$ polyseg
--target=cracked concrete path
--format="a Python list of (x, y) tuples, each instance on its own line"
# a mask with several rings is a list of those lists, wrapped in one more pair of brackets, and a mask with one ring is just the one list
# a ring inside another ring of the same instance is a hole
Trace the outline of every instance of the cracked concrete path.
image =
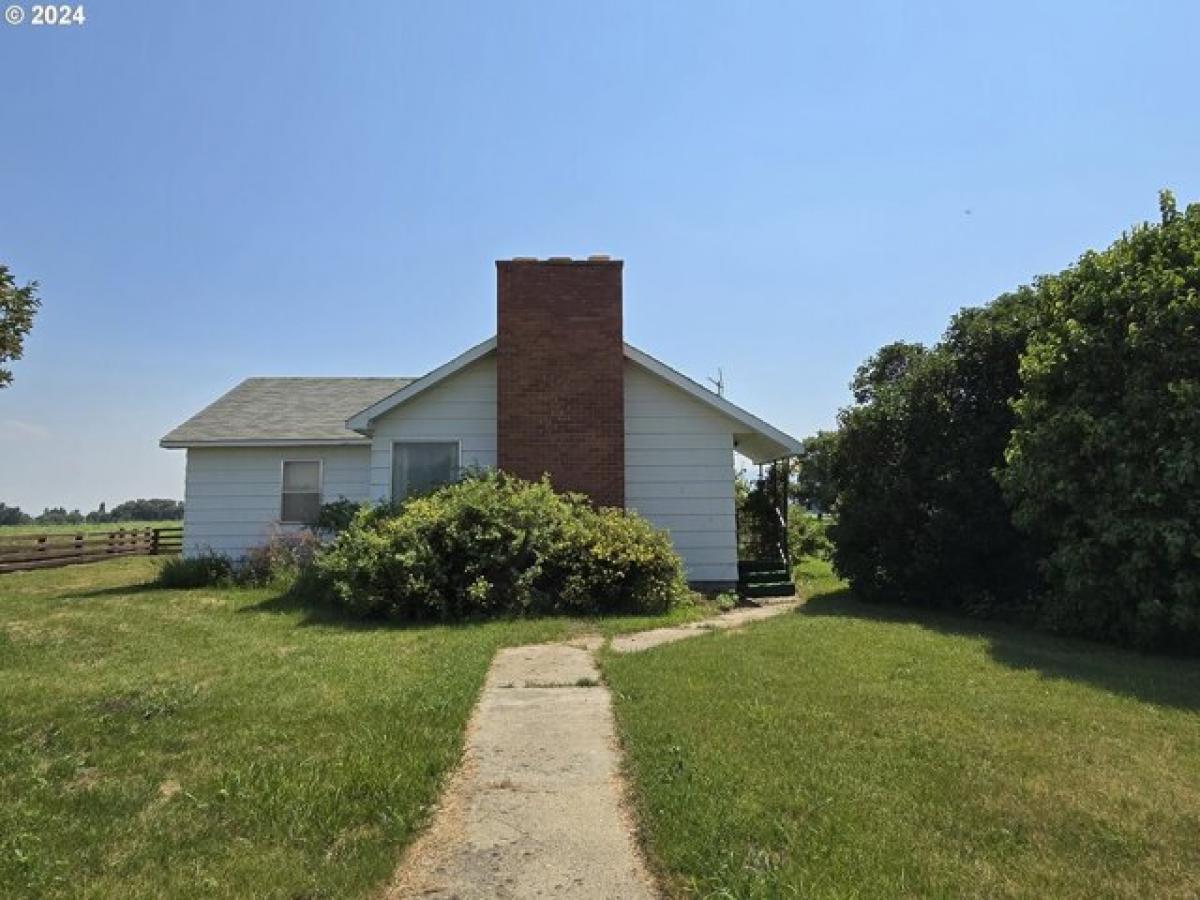
[[(491, 664), (480, 700), (468, 726), (464, 759), (446, 786), (431, 825), (406, 852), (385, 897), (448, 900), (570, 897), (579, 900), (650, 900), (659, 894), (637, 847), (633, 820), (625, 806), (625, 790), (609, 690), (602, 685), (594, 654), (604, 640), (591, 636), (568, 642), (501, 649)], [(704, 622), (616, 637), (610, 644), (617, 652), (633, 652), (717, 630), (735, 628), (794, 609), (795, 601), (734, 611)]]
[(550, 644), (506, 649), (497, 654), (469, 729), (464, 763), (450, 781), (432, 825), (406, 855), (388, 897), (455, 898), (521, 898), (554, 897), (642, 900), (658, 896), (635, 843), (633, 823), (624, 807), (624, 793), (609, 692), (599, 684), (599, 672), (588, 647)]
[(615, 637), (610, 645), (614, 651), (622, 653), (639, 652), (650, 648), (696, 636), (710, 631), (733, 629), (794, 610), (798, 605), (798, 601), (790, 600), (753, 607), (738, 608), (714, 618), (679, 626), (667, 627)]

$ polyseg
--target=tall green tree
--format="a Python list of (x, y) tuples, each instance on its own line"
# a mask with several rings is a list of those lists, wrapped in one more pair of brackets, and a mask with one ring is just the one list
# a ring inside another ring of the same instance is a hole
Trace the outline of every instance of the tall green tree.
[(63, 506), (53, 508), (45, 508), (42, 513), (35, 517), (34, 521), (38, 524), (45, 525), (58, 525), (79, 524), (84, 521), (84, 515), (77, 509), (68, 512)]
[(13, 378), (12, 371), (3, 364), (22, 358), (25, 337), (31, 330), (35, 314), (40, 304), (37, 282), (31, 282), (23, 287), (18, 287), (7, 266), (0, 264), (0, 388), (8, 386)]
[(1036, 585), (1035, 555), (1031, 539), (1014, 528), (1008, 507), (992, 472), (1002, 461), (1014, 418), (1011, 403), (1019, 387), (1019, 360), (1028, 339), (1033, 307), (1032, 291), (1025, 290), (1000, 297), (987, 307), (966, 309), (954, 317), (941, 342), (931, 348), (903, 342), (887, 345), (860, 367), (851, 386), (857, 403), (842, 412), (833, 472), (837, 490), (837, 519), (830, 528), (835, 566), (862, 597), (1006, 614), (1027, 606)]
[(812, 510), (822, 517), (831, 510), (836, 499), (837, 491), (833, 471), (837, 446), (838, 433), (834, 431), (820, 431), (802, 440), (802, 451), (791, 461), (794, 475), (791, 487), (791, 498), (806, 509)]
[(9, 506), (0, 501), (0, 525), (24, 525), (32, 522), (32, 517), (25, 513), (17, 506)]
[(1043, 613), (1055, 628), (1152, 647), (1177, 646), (1200, 650), (1200, 204), (1179, 213), (1170, 194), (1163, 192), (1160, 224), (1136, 227), (1103, 252), (1087, 252), (1074, 267), (1040, 282), (1037, 324), (1020, 370), (1022, 394), (1015, 406), (1017, 416), (1001, 478), (1019, 524), (1050, 547), (1045, 567), (1050, 586), (1043, 602)]
[(180, 501), (158, 498), (153, 499), (141, 499), (126, 501), (115, 506), (107, 514), (107, 521), (115, 522), (132, 521), (155, 521), (178, 520), (183, 518), (184, 504)]

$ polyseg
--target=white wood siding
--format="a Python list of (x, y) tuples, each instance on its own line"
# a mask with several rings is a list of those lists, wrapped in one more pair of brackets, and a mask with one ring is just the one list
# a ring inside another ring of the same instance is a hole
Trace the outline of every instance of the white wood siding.
[(390, 500), (392, 446), (395, 441), (440, 439), (460, 442), (461, 450), (460, 464), (464, 467), (493, 468), (497, 465), (496, 424), (496, 366), (494, 356), (488, 356), (473, 363), (381, 417), (375, 422), (370, 465), (370, 498), (377, 501)]
[(690, 582), (736, 582), (737, 563), (734, 490), (733, 422), (633, 362), (625, 361), (626, 504), (659, 527), (666, 528), (685, 563)]
[[(391, 486), (391, 453), (393, 441), (411, 439), (460, 441), (462, 466), (493, 468), (496, 464), (496, 369), (493, 355), (477, 361), (377, 420), (371, 445), (339, 447), (188, 449), (185, 495), (185, 552), (191, 554), (208, 549), (235, 557), (264, 542), (279, 526), (281, 461), (285, 459), (320, 459), (323, 464), (322, 499), (326, 502), (343, 497), (356, 501), (389, 499)], [(667, 382), (629, 361), (625, 362), (626, 504), (669, 532), (693, 582), (735, 582), (737, 577), (733, 474), (733, 422)]]
[(281, 497), (281, 463), (287, 459), (322, 460), (322, 501), (328, 502), (341, 498), (362, 501), (368, 498), (368, 471), (370, 448), (365, 443), (360, 446), (324, 446), (276, 448), (192, 448), (187, 451), (185, 486), (184, 553), (189, 556), (209, 550), (237, 558), (252, 547), (262, 544), (276, 531), (294, 530), (295, 526), (279, 525)]

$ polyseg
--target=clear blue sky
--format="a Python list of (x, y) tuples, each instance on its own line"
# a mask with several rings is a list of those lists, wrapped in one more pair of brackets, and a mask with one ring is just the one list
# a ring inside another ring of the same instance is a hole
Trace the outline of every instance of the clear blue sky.
[(699, 380), (723, 367), (730, 398), (798, 436), (832, 424), (857, 363), (890, 339), (935, 340), (952, 312), (1068, 264), (1085, 248), (1105, 245), (1130, 223), (1156, 216), (1156, 189), (1170, 185), (1183, 202), (1200, 199), (1200, 119), (1194, 58), (1198, 3), (844, 4), (133, 2), (93, 0), (82, 28), (0, 27), (0, 257), (21, 280), (39, 279), (45, 303), (12, 388), (0, 392), (0, 499), (36, 512), (46, 505), (88, 508), (137, 496), (182, 496), (183, 452), (157, 449), (158, 437), (244, 377), (256, 374), (420, 374), (493, 332), (495, 258), (606, 253), (626, 259), (626, 338)]

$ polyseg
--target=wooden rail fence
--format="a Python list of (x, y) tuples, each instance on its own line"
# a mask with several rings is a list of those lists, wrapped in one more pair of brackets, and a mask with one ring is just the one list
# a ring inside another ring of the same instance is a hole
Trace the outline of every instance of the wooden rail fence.
[(105, 531), (86, 531), (31, 534), (0, 535), (0, 573), (94, 562), (125, 556), (174, 554), (181, 552), (183, 530), (181, 526), (167, 526)]

